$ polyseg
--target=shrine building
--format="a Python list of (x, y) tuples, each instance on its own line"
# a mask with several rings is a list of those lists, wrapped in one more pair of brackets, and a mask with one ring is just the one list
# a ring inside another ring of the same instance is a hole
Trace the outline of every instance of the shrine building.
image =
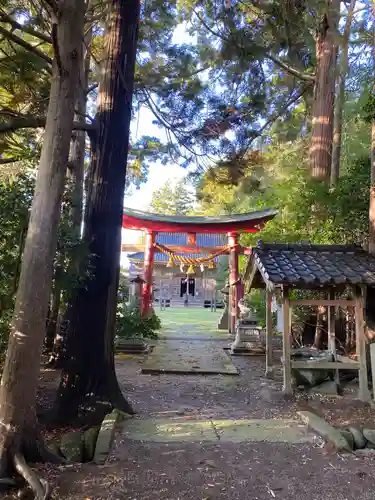
[(168, 216), (148, 213), (126, 208), (123, 214), (123, 228), (143, 231), (143, 235), (137, 243), (130, 244), (125, 241), (121, 250), (128, 253), (132, 276), (141, 275), (144, 281), (141, 306), (142, 314), (146, 314), (155, 300), (166, 299), (170, 300), (172, 305), (180, 305), (188, 298), (189, 304), (203, 306), (205, 301), (214, 301), (216, 286), (216, 268), (220, 257), (227, 255), (229, 259), (229, 276), (230, 294), (229, 313), (230, 317), (229, 330), (234, 331), (238, 310), (237, 304), (243, 295), (243, 288), (238, 271), (238, 255), (251, 253), (251, 249), (242, 247), (239, 243), (240, 232), (251, 233), (258, 232), (266, 222), (274, 218), (277, 213), (273, 208), (244, 214), (228, 215), (217, 217), (193, 216)]

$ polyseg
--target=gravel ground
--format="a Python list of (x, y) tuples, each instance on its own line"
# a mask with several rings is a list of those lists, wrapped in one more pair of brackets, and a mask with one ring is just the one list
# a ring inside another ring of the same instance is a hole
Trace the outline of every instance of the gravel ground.
[[(358, 391), (357, 381), (353, 381), (344, 387), (343, 396), (331, 397), (315, 395), (309, 397), (303, 391), (292, 398), (286, 399), (282, 394), (282, 373), (280, 363), (276, 367), (274, 381), (264, 377), (265, 361), (264, 356), (236, 356), (231, 358), (241, 376), (219, 375), (214, 376), (190, 375), (146, 375), (140, 373), (142, 360), (138, 358), (127, 358), (117, 362), (117, 372), (125, 394), (134, 406), (138, 414), (137, 418), (148, 418), (152, 416), (162, 416), (163, 412), (177, 411), (192, 414), (197, 418), (217, 417), (226, 418), (298, 418), (295, 411), (303, 409), (310, 409), (337, 425), (355, 424), (375, 426), (375, 410), (355, 399)], [(274, 357), (280, 359), (281, 353), (276, 352)], [(200, 342), (203, 349), (205, 342)], [(221, 343), (226, 347), (226, 342)]]
[(208, 443), (181, 445), (176, 444), (136, 443), (128, 441), (117, 451), (110, 464), (100, 469), (86, 466), (74, 473), (63, 474), (60, 478), (56, 498), (75, 500), (79, 498), (95, 499), (180, 500), (267, 500), (271, 499), (306, 500), (338, 500), (373, 499), (375, 491), (374, 461), (350, 457), (326, 456), (319, 450), (301, 446), (274, 445), (263, 443), (237, 445), (233, 443), (218, 444)]
[[(102, 467), (87, 465), (55, 471), (55, 498), (70, 500), (86, 499), (183, 500), (260, 500), (277, 499), (330, 500), (373, 499), (375, 495), (375, 456), (339, 456), (328, 446), (293, 445), (262, 443), (243, 443), (239, 444), (224, 442), (167, 443), (135, 442), (118, 435), (108, 464)], [(264, 357), (234, 357), (233, 362), (240, 370), (240, 376), (228, 376), (144, 375), (140, 373), (141, 358), (126, 358), (117, 362), (117, 371), (124, 391), (138, 413), (137, 420), (178, 414), (198, 418), (296, 418), (297, 409), (312, 409), (338, 424), (375, 422), (373, 410), (358, 403), (354, 399), (357, 388), (355, 384), (348, 386), (343, 397), (337, 398), (318, 397), (308, 398), (303, 394), (287, 401), (281, 394), (281, 368), (277, 369), (275, 380), (270, 381), (264, 377)]]
[[(108, 463), (102, 467), (89, 464), (64, 467), (38, 466), (39, 472), (49, 480), (53, 487), (53, 499), (65, 500), (259, 500), (285, 499), (292, 500), (373, 500), (375, 496), (375, 455), (358, 456), (353, 455), (339, 456), (328, 446), (323, 447), (319, 441), (314, 445), (296, 445), (261, 443), (201, 442), (185, 443), (172, 442), (166, 443), (140, 442), (126, 439), (118, 434)], [(124, 393), (137, 411), (136, 420), (179, 415), (196, 419), (219, 418), (292, 418), (297, 419), (296, 410), (311, 409), (337, 424), (357, 423), (375, 427), (375, 411), (354, 400), (358, 386), (354, 383), (347, 386), (342, 397), (334, 398), (300, 395), (287, 400), (281, 394), (282, 379), (281, 366), (277, 368), (274, 381), (264, 378), (265, 357), (233, 357), (233, 363), (239, 368), (240, 376), (163, 375), (145, 375), (140, 373), (142, 361), (141, 357), (127, 357), (117, 360), (117, 374)], [(42, 373), (43, 388), (53, 391), (58, 375), (52, 371)]]

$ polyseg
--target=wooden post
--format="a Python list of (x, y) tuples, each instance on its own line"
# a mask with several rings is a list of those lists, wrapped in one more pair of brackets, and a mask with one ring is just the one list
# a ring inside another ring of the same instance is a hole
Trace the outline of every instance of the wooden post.
[(359, 375), (359, 399), (364, 402), (369, 402), (371, 398), (368, 386), (367, 357), (366, 356), (366, 341), (364, 325), (364, 318), (363, 307), (364, 307), (362, 294), (362, 290), (356, 288), (355, 301), (355, 319), (356, 341), (356, 346), (357, 360), (360, 364)]
[(236, 323), (238, 315), (238, 276), (238, 233), (232, 232), (234, 233), (228, 233), (228, 244), (230, 248), (229, 259), (229, 266), (230, 296), (229, 309), (230, 323), (230, 333), (235, 333), (236, 327)]
[(370, 344), (370, 354), (371, 364), (372, 382), (373, 390), (372, 397), (374, 402), (375, 400), (375, 344), (374, 342)]
[(289, 295), (289, 291), (286, 286), (283, 290), (283, 359), (283, 394), (289, 395), (293, 393), (292, 387), (291, 372), (291, 329), (290, 312)]
[[(336, 349), (335, 326), (335, 306), (328, 306), (327, 310), (328, 314), (328, 348), (333, 354), (334, 361), (336, 361)], [(328, 300), (335, 300), (335, 292), (333, 289), (329, 291)], [(339, 370), (335, 370), (335, 380), (338, 385), (340, 384)]]
[(272, 309), (272, 292), (267, 290), (266, 293), (266, 370), (265, 375), (271, 379), (273, 375), (273, 362), (272, 357), (273, 346), (272, 344), (273, 340)]
[(154, 257), (155, 250), (154, 247), (156, 237), (156, 233), (151, 231), (146, 231), (145, 238), (145, 244), (144, 267), (144, 282), (142, 293), (142, 304), (141, 313), (143, 317), (148, 314), (150, 307), (152, 295), (153, 269)]

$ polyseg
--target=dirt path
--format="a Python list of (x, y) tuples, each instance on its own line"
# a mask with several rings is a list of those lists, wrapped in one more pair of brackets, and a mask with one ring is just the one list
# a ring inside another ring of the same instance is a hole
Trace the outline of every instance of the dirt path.
[[(235, 442), (215, 436), (204, 433), (201, 438), (155, 442), (152, 434), (136, 434), (118, 432), (110, 458), (103, 467), (89, 464), (64, 467), (39, 467), (39, 471), (52, 482), (54, 499), (65, 500), (313, 500), (373, 500), (375, 496), (375, 456), (369, 455), (360, 458), (354, 455), (339, 456), (319, 439), (307, 443), (292, 444), (277, 442)], [(285, 419), (298, 420), (296, 413), (299, 409), (311, 409), (336, 424), (343, 425), (354, 422), (375, 427), (375, 411), (354, 400), (358, 388), (354, 383), (346, 387), (344, 397), (331, 399), (317, 396), (309, 398), (302, 394), (290, 400), (285, 400), (281, 393), (282, 382), (280, 365), (273, 381), (264, 377), (264, 357), (237, 357), (231, 358), (241, 375), (150, 375), (141, 373), (142, 357), (118, 356), (116, 366), (119, 380), (124, 393), (134, 405), (138, 415), (130, 421), (132, 427), (162, 420), (208, 423), (219, 420), (254, 419)], [(209, 345), (228, 345), (228, 337), (211, 329), (217, 318), (198, 310), (195, 320), (191, 311), (164, 312), (168, 324), (161, 338), (197, 338), (201, 349), (205, 349)], [(57, 375), (47, 371), (42, 377), (44, 389), (53, 390)], [(182, 319), (191, 323), (181, 325)]]
[[(350, 456), (340, 457), (331, 450), (324, 448), (319, 440), (314, 444), (257, 443), (209, 442), (169, 442), (135, 441), (118, 434), (109, 462), (103, 467), (85, 465), (62, 471), (56, 478), (56, 498), (70, 500), (86, 499), (183, 500), (270, 500), (274, 499), (332, 500), (373, 499), (375, 494), (375, 458)], [(232, 360), (240, 371), (240, 376), (160, 375), (145, 375), (140, 373), (142, 360), (138, 358), (118, 359), (117, 370), (123, 389), (138, 412), (136, 420), (159, 418), (205, 419), (286, 418), (296, 419), (296, 409), (312, 407), (338, 424), (350, 418), (360, 422), (373, 420), (373, 411), (358, 404), (352, 407), (356, 386), (348, 387), (345, 397), (334, 400), (315, 398), (311, 400), (302, 397), (287, 401), (281, 396), (281, 370), (278, 370), (274, 382), (264, 378), (264, 359), (260, 357), (236, 357)], [(200, 341), (203, 350), (206, 342)]]

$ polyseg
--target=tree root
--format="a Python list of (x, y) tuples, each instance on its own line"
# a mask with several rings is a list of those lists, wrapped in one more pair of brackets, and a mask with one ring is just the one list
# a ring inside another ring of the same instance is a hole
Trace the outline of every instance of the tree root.
[(13, 461), (14, 467), (16, 471), (25, 481), (29, 485), (33, 492), (35, 496), (35, 500), (51, 500), (51, 490), (48, 482), (42, 479), (39, 479), (35, 472), (29, 467), (25, 459), (23, 454), (19, 451), (14, 453)]
[(55, 404), (49, 416), (49, 423), (57, 423), (70, 424), (74, 426), (82, 426), (86, 425), (90, 427), (101, 424), (105, 415), (109, 413), (116, 408), (123, 412), (134, 416), (136, 412), (124, 396), (118, 383), (114, 370), (109, 370), (100, 377), (96, 376), (88, 381), (84, 381), (81, 385), (76, 383), (76, 379), (80, 380), (79, 376), (73, 377), (72, 373), (68, 378), (69, 382), (68, 385), (62, 376), (63, 381), (60, 386)]
[[(51, 500), (51, 489), (49, 483), (37, 475), (30, 467), (27, 462), (46, 462), (56, 464), (64, 464), (68, 462), (65, 459), (56, 455), (48, 449), (38, 435), (32, 434), (32, 438), (13, 437), (13, 444), (8, 447), (8, 451), (4, 451), (3, 455), (0, 460), (0, 489), (7, 488), (17, 488), (22, 492), (25, 488), (25, 482), (27, 487), (31, 489), (34, 495), (34, 500)], [(10, 477), (15, 473), (15, 477)]]
[(113, 408), (117, 409), (125, 413), (127, 413), (131, 415), (135, 415), (136, 413), (132, 406), (121, 393), (116, 393), (116, 395), (111, 401)]
[(37, 439), (36, 448), (38, 454), (39, 460), (40, 461), (44, 463), (50, 463), (56, 465), (63, 465), (68, 463), (68, 461), (64, 458), (58, 455), (57, 455), (46, 446), (43, 441)]

